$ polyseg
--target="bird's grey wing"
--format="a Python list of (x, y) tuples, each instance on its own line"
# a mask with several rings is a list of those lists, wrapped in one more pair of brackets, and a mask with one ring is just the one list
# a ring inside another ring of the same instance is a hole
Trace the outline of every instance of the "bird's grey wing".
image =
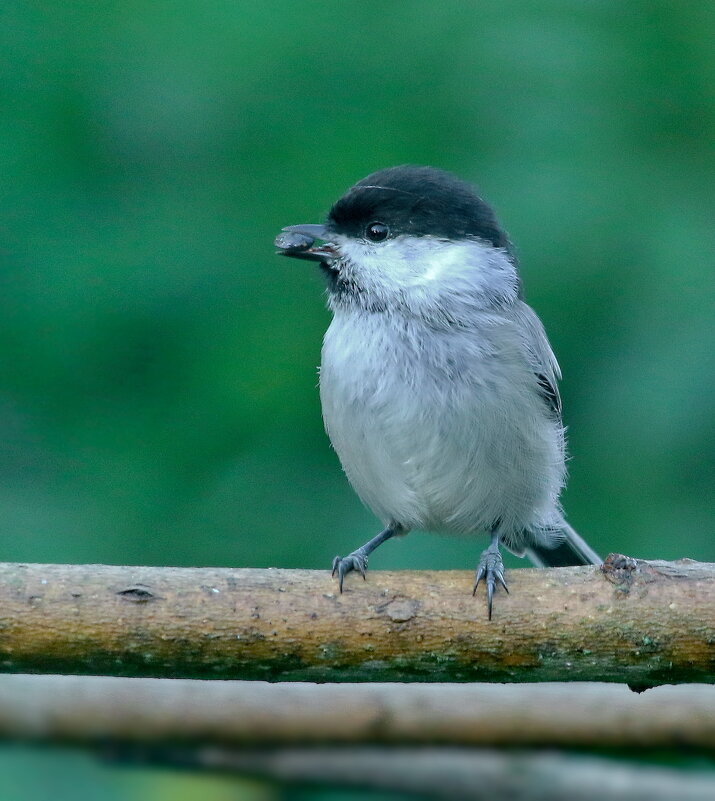
[(544, 327), (537, 315), (529, 305), (518, 300), (513, 309), (515, 321), (522, 335), (528, 359), (532, 365), (543, 397), (551, 410), (560, 417), (561, 413), (561, 401), (558, 386), (558, 381), (561, 377), (559, 365), (549, 343)]

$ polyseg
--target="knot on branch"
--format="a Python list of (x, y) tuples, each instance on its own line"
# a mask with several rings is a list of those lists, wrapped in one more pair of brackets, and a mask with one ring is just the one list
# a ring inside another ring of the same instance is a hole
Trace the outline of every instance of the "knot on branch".
[(635, 574), (638, 569), (638, 562), (634, 559), (621, 554), (610, 553), (601, 567), (602, 572), (609, 581), (617, 586), (617, 592), (624, 594), (628, 594), (635, 579)]
[(416, 600), (399, 596), (396, 596), (390, 601), (375, 608), (379, 614), (384, 614), (395, 622), (407, 622), (416, 616), (420, 608), (420, 603)]
[(160, 596), (154, 593), (148, 586), (141, 584), (137, 584), (125, 588), (116, 592), (117, 595), (124, 600), (135, 603), (145, 603), (156, 600), (160, 600)]

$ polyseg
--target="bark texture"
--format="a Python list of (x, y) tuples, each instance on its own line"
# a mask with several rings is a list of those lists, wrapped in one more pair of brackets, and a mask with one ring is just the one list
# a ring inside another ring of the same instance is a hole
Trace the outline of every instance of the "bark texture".
[(352, 681), (602, 681), (626, 683), (639, 689), (666, 683), (715, 681), (715, 565), (685, 560), (671, 563), (635, 560), (612, 554), (601, 567), (517, 570), (509, 572), (510, 594), (497, 593), (493, 621), (487, 621), (483, 596), (471, 597), (472, 574), (466, 571), (370, 572), (366, 582), (350, 574), (342, 596), (326, 571), (258, 569), (175, 568), (76, 565), (0, 564), (0, 670), (6, 672), (101, 674), (105, 675), (335, 682)]
[(204, 749), (186, 758), (181, 755), (165, 761), (178, 766), (207, 768), (301, 784), (415, 794), (417, 798), (453, 799), (460, 801), (627, 801), (711, 801), (715, 795), (715, 781), (707, 772), (689, 773), (666, 768), (635, 766), (605, 759), (544, 752), (528, 753), (465, 749), (384, 749), (363, 747), (346, 751), (333, 748), (280, 750), (264, 752), (233, 752), (222, 749)]
[(691, 749), (715, 754), (715, 687), (708, 685), (662, 686), (637, 695), (623, 685), (587, 683), (502, 684), (329, 684), (178, 680), (105, 677), (0, 675), (0, 739), (93, 745), (110, 742), (161, 747), (172, 744), (237, 747), (332, 745), (351, 746), (556, 747), (562, 748)]

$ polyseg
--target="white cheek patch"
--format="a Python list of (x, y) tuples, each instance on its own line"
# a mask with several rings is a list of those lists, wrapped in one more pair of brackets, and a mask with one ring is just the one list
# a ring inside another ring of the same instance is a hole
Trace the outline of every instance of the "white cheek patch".
[(390, 287), (397, 288), (411, 284), (417, 276), (419, 269), (419, 259), (411, 258), (403, 238), (387, 241), (383, 243), (370, 243), (359, 240), (345, 239), (337, 243), (349, 266), (349, 270), (364, 287), (382, 288), (386, 289)]
[(430, 237), (400, 236), (380, 243), (342, 237), (335, 240), (345, 259), (344, 273), (365, 291), (374, 293), (387, 303), (391, 297), (400, 304), (410, 297), (421, 305), (430, 298), (443, 305), (450, 296), (466, 296), (479, 297), (512, 295), (516, 286), (515, 269), (505, 253), (475, 240), (464, 240), (456, 242)]
[(369, 243), (358, 240), (343, 239), (339, 244), (341, 251), (360, 271), (379, 272), (386, 281), (397, 280), (404, 286), (417, 285), (434, 281), (454, 271), (458, 271), (466, 256), (464, 243), (453, 243), (427, 237), (401, 236), (381, 243)]
[(432, 249), (428, 256), (427, 262), (429, 266), (422, 274), (418, 276), (416, 283), (429, 283), (440, 279), (444, 276), (455, 272), (464, 261), (465, 257), (464, 247), (460, 244), (447, 244), (443, 243), (440, 247)]

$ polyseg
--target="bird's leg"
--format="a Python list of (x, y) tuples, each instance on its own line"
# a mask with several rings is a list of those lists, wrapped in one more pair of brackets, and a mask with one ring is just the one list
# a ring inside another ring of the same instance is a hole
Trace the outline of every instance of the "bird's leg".
[(490, 546), (482, 552), (476, 572), (473, 594), (474, 596), (480, 581), (484, 579), (487, 593), (488, 617), (491, 621), (492, 613), (493, 595), (497, 582), (509, 593), (504, 576), (504, 567), (499, 547), (499, 536), (497, 532), (492, 532)]
[(343, 581), (346, 574), (352, 571), (358, 571), (365, 580), (369, 555), (379, 546), (386, 541), (396, 535), (405, 533), (405, 529), (399, 524), (393, 523), (366, 543), (345, 557), (336, 556), (332, 565), (332, 577), (337, 574), (341, 594), (343, 590)]

